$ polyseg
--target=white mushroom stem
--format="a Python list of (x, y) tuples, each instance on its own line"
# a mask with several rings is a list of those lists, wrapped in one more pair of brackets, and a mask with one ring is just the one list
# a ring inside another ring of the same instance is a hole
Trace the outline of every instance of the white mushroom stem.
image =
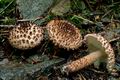
[(82, 58), (76, 59), (78, 60), (73, 61), (70, 63), (69, 63), (62, 68), (62, 71), (67, 73), (72, 72), (73, 72), (77, 71), (91, 64), (97, 60), (98, 59), (102, 57), (103, 55), (100, 51), (96, 51), (94, 52), (93, 52), (87, 55)]

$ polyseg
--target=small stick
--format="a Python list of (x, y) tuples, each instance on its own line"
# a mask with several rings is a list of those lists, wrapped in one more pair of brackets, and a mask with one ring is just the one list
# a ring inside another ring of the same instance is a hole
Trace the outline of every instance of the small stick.
[[(85, 1), (91, 11), (93, 11), (93, 10), (88, 0), (85, 0)], [(83, 0), (83, 1), (84, 1), (84, 0)]]
[(9, 33), (9, 30), (0, 30), (0, 34), (5, 33)]
[(14, 1), (15, 0), (12, 0), (1, 12), (0, 10), (0, 14), (2, 14), (2, 12), (6, 10)]
[(118, 38), (115, 38), (109, 41), (110, 42), (112, 42), (120, 39), (120, 37), (116, 37)]
[(11, 27), (15, 27), (15, 25), (0, 25), (0, 27), (4, 28), (5, 27), (10, 28)]
[(106, 12), (102, 17), (103, 18), (111, 12), (113, 10), (110, 10)]
[(70, 19), (73, 19), (75, 17), (79, 18), (90, 23), (94, 24), (94, 22), (84, 18), (79, 15), (75, 15)]

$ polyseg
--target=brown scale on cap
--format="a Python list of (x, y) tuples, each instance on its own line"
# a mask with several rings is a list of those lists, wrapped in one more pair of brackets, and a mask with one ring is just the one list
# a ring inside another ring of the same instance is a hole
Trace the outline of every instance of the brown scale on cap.
[(88, 45), (88, 50), (92, 53), (90, 53), (84, 57), (82, 58), (80, 58), (77, 60), (67, 64), (64, 66), (63, 65), (62, 71), (67, 73), (68, 74), (70, 72), (74, 72), (79, 70), (97, 61), (100, 62), (98, 61), (102, 62), (103, 58), (105, 62), (106, 60), (104, 59), (107, 59), (107, 68), (110, 73), (114, 73), (115, 71), (114, 67), (115, 65), (115, 55), (113, 50), (111, 46), (108, 41), (101, 36), (102, 35), (96, 34), (87, 34), (85, 37), (85, 39)]
[(47, 24), (47, 28), (50, 39), (52, 40), (55, 45), (59, 45), (59, 47), (65, 48), (69, 50), (69, 49), (73, 49), (73, 50), (79, 47), (80, 45), (81, 47), (82, 37), (80, 33), (80, 30), (77, 28), (72, 24), (67, 21), (63, 20), (53, 20), (51, 21)]
[(40, 44), (43, 39), (43, 29), (42, 28), (37, 26), (37, 25), (31, 23), (27, 23), (23, 25), (22, 23), (20, 24), (19, 24), (14, 28), (10, 31), (9, 38), (8, 37), (9, 42), (13, 47), (23, 50), (34, 48), (36, 46)]

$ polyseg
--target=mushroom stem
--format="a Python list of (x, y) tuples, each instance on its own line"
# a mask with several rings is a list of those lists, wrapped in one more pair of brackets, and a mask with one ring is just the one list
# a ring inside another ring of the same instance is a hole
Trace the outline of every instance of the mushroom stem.
[(91, 64), (96, 61), (96, 60), (101, 58), (103, 55), (100, 51), (96, 51), (94, 52), (93, 52), (87, 55), (82, 58), (76, 59), (78, 60), (72, 61), (73, 62), (66, 64), (68, 65), (63, 66), (62, 71), (63, 72), (69, 73), (70, 72), (74, 72), (79, 70)]
[(98, 63), (100, 59), (100, 62), (105, 62), (103, 61), (107, 62), (107, 68), (109, 72), (110, 73), (114, 73), (112, 74), (116, 73), (116, 70), (114, 69), (115, 63), (115, 55), (113, 50), (111, 46), (107, 40), (105, 38), (98, 34), (94, 34), (94, 33), (92, 34), (87, 34), (85, 37), (85, 41), (87, 42), (88, 46), (88, 51), (93, 52), (89, 54), (82, 58), (77, 59), (77, 60), (67, 64), (68, 65), (63, 66), (63, 72), (67, 72), (66, 73), (70, 72), (74, 72), (79, 70), (97, 61)]

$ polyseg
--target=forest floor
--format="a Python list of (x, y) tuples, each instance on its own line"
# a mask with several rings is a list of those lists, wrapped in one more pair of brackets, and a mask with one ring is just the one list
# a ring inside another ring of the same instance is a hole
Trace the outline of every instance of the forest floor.
[[(41, 53), (43, 55), (38, 55), (40, 56), (47, 55), (47, 59), (45, 60), (60, 59), (58, 62), (56, 62), (53, 60), (53, 64), (51, 62), (50, 66), (52, 66), (47, 72), (43, 72), (38, 76), (31, 80), (83, 80), (120, 80), (120, 1), (114, 0), (66, 0), (55, 0), (57, 1), (51, 0), (45, 0), (47, 1), (41, 0), (35, 0), (30, 2), (30, 0), (29, 1), (23, 0), (0, 0), (0, 67), (3, 63), (2, 62), (7, 59), (8, 61), (19, 62), (23, 62), (27, 60), (29, 61), (31, 56), (35, 56), (33, 54), (37, 54)], [(24, 60), (21, 54), (23, 53), (27, 53), (25, 52), (12, 47), (9, 43), (7, 39), (10, 28), (11, 29), (20, 21), (18, 20), (25, 21), (31, 21), (39, 25), (44, 26), (51, 20), (55, 19), (59, 19), (66, 20), (70, 22), (80, 29), (82, 36), (84, 36), (89, 33), (97, 33), (101, 34), (108, 40), (109, 40), (112, 47), (115, 53), (116, 68), (119, 76), (115, 76), (108, 74), (106, 67), (106, 63), (101, 64), (99, 69), (95, 68), (93, 64), (90, 65), (79, 71), (66, 75), (61, 73), (60, 70), (61, 65), (64, 63), (75, 60), (88, 54), (87, 48), (85, 44), (84, 44), (76, 50), (72, 50), (68, 51), (64, 49), (58, 48), (56, 49), (52, 41), (46, 40), (43, 41), (42, 48), (37, 48), (26, 52), (31, 54), (33, 55), (26, 54), (24, 56)], [(53, 57), (55, 52), (60, 54), (56, 55), (58, 57)], [(58, 64), (53, 66), (52, 65), (57, 63), (58, 63)], [(62, 57), (65, 60), (61, 60)], [(37, 64), (36, 62), (35, 65)]]

